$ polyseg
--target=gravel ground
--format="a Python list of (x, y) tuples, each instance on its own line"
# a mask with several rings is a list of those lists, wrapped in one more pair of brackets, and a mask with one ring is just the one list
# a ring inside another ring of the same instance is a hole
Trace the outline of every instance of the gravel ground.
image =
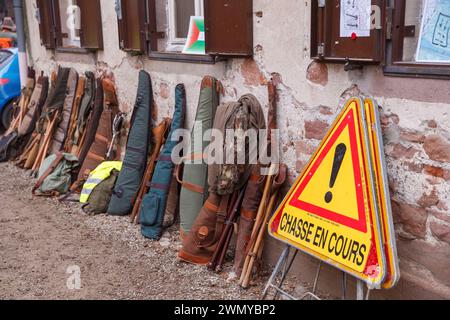
[[(143, 238), (138, 227), (130, 224), (127, 217), (92, 216), (84, 215), (76, 204), (61, 204), (56, 200), (32, 197), (31, 188), (33, 181), (26, 172), (17, 168), (10, 163), (0, 164), (1, 182), (0, 187), (0, 299), (183, 299), (192, 299), (196, 300), (211, 299), (225, 300), (234, 299), (259, 299), (268, 276), (268, 270), (263, 271), (261, 277), (247, 290), (241, 289), (229, 273), (231, 265), (227, 265), (224, 272), (220, 274), (207, 271), (204, 267), (194, 266), (178, 261), (176, 257), (181, 244), (177, 228), (173, 227), (166, 232), (160, 242), (153, 242)], [(80, 271), (81, 289), (69, 289), (67, 283), (77, 283), (72, 281), (74, 272), (78, 266)]]

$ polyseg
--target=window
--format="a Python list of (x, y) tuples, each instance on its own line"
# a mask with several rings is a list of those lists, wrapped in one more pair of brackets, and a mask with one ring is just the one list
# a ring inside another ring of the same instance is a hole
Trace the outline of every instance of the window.
[(385, 12), (385, 0), (313, 0), (311, 6), (311, 57), (318, 60), (330, 62), (339, 62), (346, 63), (348, 66), (375, 63), (381, 63), (383, 56), (383, 35), (383, 24)]
[(80, 34), (81, 27), (80, 14), (80, 9), (77, 4), (77, 0), (59, 0), (59, 15), (61, 18), (62, 23), (61, 24), (62, 46), (65, 47), (81, 47)]
[(382, 64), (385, 75), (423, 77), (450, 77), (450, 0), (313, 0), (311, 6), (311, 58), (322, 61), (345, 63), (344, 70), (350, 70), (360, 68), (366, 64)]
[(147, 10), (146, 1), (138, 0), (116, 0), (115, 5), (115, 9), (118, 17), (119, 37), (120, 47), (122, 50), (141, 53), (146, 51), (146, 44), (148, 35)]
[(191, 16), (204, 16), (203, 1), (199, 0), (168, 0), (169, 31), (169, 41), (167, 51), (177, 51), (181, 52), (185, 44), (187, 36), (189, 31), (190, 19)]
[(97, 50), (103, 48), (102, 23), (100, 5), (100, 0), (36, 0), (36, 17), (39, 24), (41, 43), (48, 49), (75, 50), (85, 49), (90, 50)]
[(416, 76), (442, 78), (450, 77), (450, 1), (424, 0), (391, 0), (388, 5), (389, 15), (389, 31), (387, 34), (387, 45), (385, 74), (397, 76)]
[[(151, 59), (212, 63), (223, 57), (253, 56), (253, 23), (252, 0), (116, 0), (116, 10), (118, 19), (120, 47), (126, 51), (147, 53)], [(204, 16), (204, 22), (206, 50), (206, 55), (181, 54), (188, 34), (191, 16)]]

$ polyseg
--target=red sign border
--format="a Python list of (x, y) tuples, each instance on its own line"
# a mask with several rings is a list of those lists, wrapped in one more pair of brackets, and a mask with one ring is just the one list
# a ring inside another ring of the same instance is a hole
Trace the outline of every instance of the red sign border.
[[(292, 206), (310, 213), (351, 228), (363, 233), (367, 233), (367, 223), (365, 211), (365, 205), (363, 191), (362, 180), (360, 168), (360, 159), (358, 150), (354, 110), (352, 108), (345, 116), (345, 118), (337, 129), (311, 167), (308, 172), (305, 173), (306, 177), (303, 180), (293, 198), (289, 204)], [(329, 152), (343, 132), (348, 126), (350, 133), (350, 146), (352, 159), (353, 169), (355, 177), (355, 188), (357, 197), (358, 215), (359, 219), (357, 220), (341, 214), (325, 209), (303, 201), (299, 200), (301, 195), (309, 183)]]

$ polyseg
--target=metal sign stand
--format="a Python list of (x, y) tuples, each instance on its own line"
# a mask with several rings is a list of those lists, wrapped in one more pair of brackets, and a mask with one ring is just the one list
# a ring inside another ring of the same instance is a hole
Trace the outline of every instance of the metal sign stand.
[[(280, 295), (290, 300), (322, 300), (316, 294), (322, 266), (322, 261), (319, 262), (314, 281), (312, 292), (308, 292), (304, 294), (299, 298), (295, 297), (284, 290), (282, 288), (289, 272), (298, 254), (299, 250), (288, 245), (287, 245), (280, 257), (273, 272), (266, 285), (263, 295), (262, 300), (266, 300), (271, 289), (275, 290), (272, 300), (277, 300)], [(369, 288), (364, 295), (364, 289), (365, 283), (359, 279), (357, 282), (357, 294), (356, 299), (361, 301), (365, 300), (369, 300), (371, 290)], [(342, 284), (342, 300), (346, 300), (347, 290), (347, 274), (343, 271)], [(291, 258), (289, 257), (292, 249), (294, 250)], [(277, 279), (279, 280), (277, 285)]]

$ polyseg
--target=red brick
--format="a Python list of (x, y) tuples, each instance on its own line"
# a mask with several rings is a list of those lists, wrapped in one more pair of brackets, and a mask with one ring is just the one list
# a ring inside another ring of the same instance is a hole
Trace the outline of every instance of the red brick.
[(393, 145), (393, 147), (392, 151), (390, 154), (393, 158), (398, 159), (404, 158), (408, 159), (412, 159), (419, 151), (416, 149), (412, 147), (407, 147), (401, 144), (397, 143)]
[(413, 172), (420, 173), (423, 171), (423, 164), (419, 163), (411, 162), (405, 162), (405, 164), (408, 168), (409, 170)]
[(445, 162), (450, 162), (450, 143), (446, 142), (444, 139), (437, 135), (430, 135), (425, 139), (424, 146), (425, 151), (431, 160), (442, 162), (447, 163)]
[(299, 173), (301, 173), (304, 169), (307, 164), (307, 161), (297, 160), (296, 163), (296, 171)]
[(324, 115), (330, 116), (334, 114), (332, 109), (330, 107), (324, 106), (320, 106), (319, 108), (319, 112)]
[(307, 139), (311, 139), (322, 140), (326, 134), (329, 128), (329, 124), (325, 122), (318, 120), (312, 120), (314, 121), (309, 121), (305, 122), (305, 135)]
[(399, 254), (401, 260), (409, 260), (429, 270), (438, 281), (447, 286), (450, 286), (450, 270), (449, 266), (450, 256), (450, 246), (444, 243), (440, 243), (436, 245), (423, 241), (419, 240), (410, 241), (398, 240), (397, 243)]
[(429, 194), (424, 193), (420, 199), (418, 200), (418, 204), (423, 207), (425, 208), (429, 208), (434, 206), (438, 204), (440, 199), (437, 193), (436, 189), (433, 189), (431, 193)]
[(362, 93), (357, 84), (353, 84), (342, 93), (340, 97), (341, 103), (344, 103), (349, 99), (353, 97), (361, 95)]
[(440, 220), (444, 221), (448, 223), (450, 223), (450, 213), (446, 213), (438, 211), (433, 210), (429, 210), (428, 213), (428, 214), (432, 215), (436, 218)]
[(392, 201), (392, 208), (395, 221), (403, 226), (404, 231), (409, 233), (419, 238), (425, 238), (426, 234), (426, 223), (428, 215), (425, 209), (407, 204), (403, 203), (399, 203), (395, 201)]
[(450, 244), (450, 227), (447, 225), (443, 223), (433, 221), (433, 222), (430, 223), (430, 229), (433, 235), (438, 239), (449, 244)]
[(442, 184), (443, 180), (439, 178), (431, 176), (428, 176), (426, 179), (427, 183), (428, 183), (433, 186), (439, 185)]
[(300, 141), (296, 143), (296, 151), (297, 157), (300, 157), (302, 155), (306, 155), (310, 156), (311, 155), (315, 152), (316, 148), (310, 144), (304, 141)]
[(442, 168), (437, 167), (428, 165), (425, 165), (424, 168), (424, 173), (431, 176), (441, 178), (445, 177), (444, 176), (444, 169)]
[(244, 79), (244, 82), (246, 85), (255, 86), (265, 85), (267, 81), (266, 81), (265, 77), (259, 68), (259, 67), (256, 62), (252, 59), (245, 59), (241, 66), (241, 73)]
[(409, 142), (416, 143), (423, 143), (425, 140), (425, 135), (417, 131), (406, 130), (402, 129), (401, 132), (401, 139), (405, 140)]
[(328, 68), (326, 64), (314, 61), (313, 61), (309, 66), (307, 70), (307, 74), (306, 78), (311, 82), (322, 86), (326, 86), (328, 82)]
[(427, 123), (428, 127), (431, 128), (437, 128), (437, 126), (438, 126), (436, 121), (434, 120), (429, 120)]

